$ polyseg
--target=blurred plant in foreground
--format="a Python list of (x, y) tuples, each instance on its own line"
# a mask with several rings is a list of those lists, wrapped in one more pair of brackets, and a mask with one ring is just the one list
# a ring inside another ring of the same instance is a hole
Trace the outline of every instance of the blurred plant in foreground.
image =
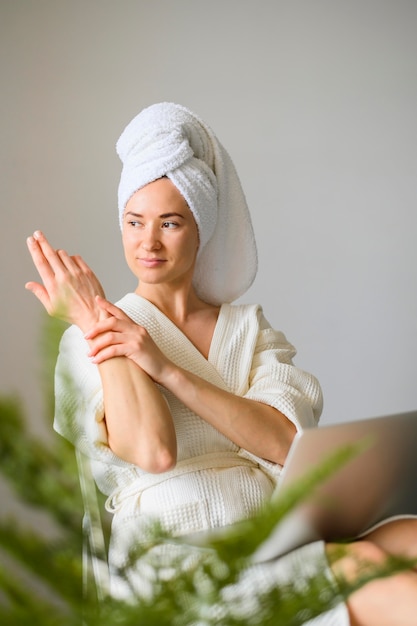
[[(0, 622), (8, 626), (69, 626), (83, 624), (87, 626), (240, 626), (271, 625), (299, 626), (335, 605), (341, 596), (346, 597), (356, 588), (376, 576), (384, 576), (411, 566), (405, 560), (393, 559), (382, 569), (364, 572), (363, 578), (353, 586), (342, 582), (338, 599), (324, 574), (309, 581), (302, 587), (288, 583), (255, 596), (256, 611), (247, 613), (231, 603), (220, 619), (215, 607), (225, 604), (222, 594), (225, 587), (236, 581), (252, 555), (283, 517), (319, 483), (359, 451), (351, 446), (339, 451), (283, 496), (266, 505), (257, 516), (237, 524), (226, 535), (209, 541), (192, 567), (184, 569), (179, 561), (168, 577), (164, 571), (156, 572), (151, 600), (126, 603), (100, 594), (83, 575), (82, 547), (83, 541), (82, 525), (83, 509), (74, 448), (58, 435), (49, 446), (28, 433), (21, 401), (14, 396), (0, 398), (0, 446), (1, 474), (11, 485), (19, 499), (30, 508), (42, 511), (57, 529), (52, 538), (14, 518), (0, 518), (0, 548), (2, 556), (0, 567)], [(52, 371), (62, 325), (48, 322), (42, 349), (46, 369), (43, 375), (47, 424), (52, 425), (53, 404)], [(173, 539), (155, 528), (149, 546)], [(135, 553), (132, 559), (144, 554)]]

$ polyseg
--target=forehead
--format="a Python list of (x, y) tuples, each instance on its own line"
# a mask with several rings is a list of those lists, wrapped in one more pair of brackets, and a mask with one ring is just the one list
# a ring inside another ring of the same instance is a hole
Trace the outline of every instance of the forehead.
[(126, 205), (126, 211), (132, 207), (155, 208), (159, 206), (172, 206), (181, 207), (189, 211), (189, 208), (183, 196), (171, 181), (167, 178), (161, 178), (146, 185), (138, 190), (131, 196)]

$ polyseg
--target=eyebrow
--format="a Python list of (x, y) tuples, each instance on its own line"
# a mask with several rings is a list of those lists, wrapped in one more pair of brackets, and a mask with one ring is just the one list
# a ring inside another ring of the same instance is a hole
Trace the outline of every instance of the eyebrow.
[[(183, 215), (175, 212), (171, 212), (167, 213), (164, 213), (159, 215), (158, 217), (162, 219), (165, 219), (173, 217), (178, 217), (182, 219), (185, 219)], [(127, 213), (126, 211), (125, 217), (130, 216), (138, 218), (143, 218), (143, 215), (139, 213), (136, 213), (132, 211), (128, 211)]]

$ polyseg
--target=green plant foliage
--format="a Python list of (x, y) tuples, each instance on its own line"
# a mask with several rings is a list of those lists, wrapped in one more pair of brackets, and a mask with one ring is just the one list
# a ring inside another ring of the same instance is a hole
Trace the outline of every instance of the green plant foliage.
[[(0, 560), (0, 623), (9, 626), (191, 626), (298, 626), (327, 610), (361, 584), (376, 576), (384, 576), (410, 566), (409, 562), (393, 559), (378, 571), (365, 569), (363, 579), (353, 586), (341, 581), (339, 598), (323, 574), (305, 583), (303, 587), (287, 584), (267, 590), (261, 594), (226, 602), (223, 595), (244, 571), (252, 554), (280, 520), (321, 481), (359, 452), (357, 447), (348, 447), (323, 463), (314, 474), (301, 481), (285, 495), (267, 504), (256, 517), (237, 524), (224, 536), (210, 539), (190, 566), (185, 569), (180, 556), (177, 562), (173, 561), (168, 574), (165, 568), (155, 569), (151, 599), (125, 602), (106, 597), (99, 599), (95, 589), (86, 583), (82, 565), (82, 520), (83, 508), (73, 447), (57, 435), (51, 447), (28, 433), (21, 403), (17, 397), (0, 397), (0, 445), (1, 473), (8, 481), (23, 504), (46, 515), (57, 528), (56, 538), (52, 539), (16, 519), (0, 519), (0, 552), (5, 558)], [(51, 383), (58, 339), (63, 327), (51, 324), (47, 326), (48, 341), (43, 343), (42, 350), (47, 367), (44, 374), (48, 424), (52, 424), (53, 394)], [(132, 554), (132, 560), (149, 557), (155, 544), (174, 542), (181, 547), (182, 542), (174, 539), (156, 527), (151, 528), (149, 545)]]

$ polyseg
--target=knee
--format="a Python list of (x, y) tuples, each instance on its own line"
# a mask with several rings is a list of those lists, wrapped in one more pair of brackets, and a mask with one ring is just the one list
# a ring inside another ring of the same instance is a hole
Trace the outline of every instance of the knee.
[(368, 574), (377, 568), (383, 566), (387, 558), (387, 554), (382, 548), (370, 541), (366, 540), (360, 540), (343, 546), (331, 544), (327, 547), (329, 560), (336, 578), (343, 579), (348, 582), (352, 582), (357, 580), (362, 576)]
[(417, 559), (417, 519), (400, 519), (387, 522), (369, 533), (365, 538), (367, 540), (378, 545), (388, 553), (390, 554)]
[(376, 566), (383, 565), (388, 556), (384, 549), (375, 543), (369, 540), (360, 540), (349, 544), (349, 552), (352, 558), (354, 558), (360, 563), (367, 563)]

